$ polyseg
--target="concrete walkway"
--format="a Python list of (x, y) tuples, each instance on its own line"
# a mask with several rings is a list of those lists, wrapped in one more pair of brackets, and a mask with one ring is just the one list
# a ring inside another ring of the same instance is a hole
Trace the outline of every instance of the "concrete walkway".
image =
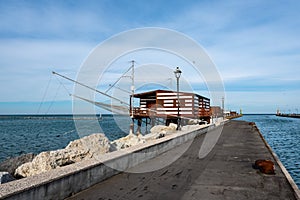
[[(195, 138), (192, 144), (182, 156), (170, 165), (154, 172), (142, 173), (122, 173), (106, 180), (69, 198), (69, 200), (73, 199), (112, 200), (118, 199), (131, 200), (137, 199), (141, 200), (145, 199), (149, 199), (165, 200), (170, 199), (174, 200), (179, 199), (189, 200), (210, 199), (273, 199), (295, 199), (294, 192), (276, 162), (276, 175), (265, 175), (252, 168), (254, 161), (258, 159), (267, 159), (274, 160), (271, 154), (261, 138), (257, 130), (247, 122), (237, 121), (231, 121), (225, 125), (217, 144), (211, 152), (203, 159), (198, 158), (199, 150), (204, 138), (204, 135)], [(180, 146), (160, 156), (141, 164), (133, 169), (133, 171), (145, 169), (150, 166), (156, 165), (162, 162), (167, 158), (178, 153), (182, 150)]]

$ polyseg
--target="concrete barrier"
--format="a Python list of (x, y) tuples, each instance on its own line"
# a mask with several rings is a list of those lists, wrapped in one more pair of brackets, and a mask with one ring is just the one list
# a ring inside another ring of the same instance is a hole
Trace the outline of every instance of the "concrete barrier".
[(200, 129), (189, 132), (178, 132), (156, 140), (142, 144), (137, 145), (126, 149), (105, 154), (100, 156), (96, 159), (87, 160), (52, 170), (51, 171), (4, 184), (0, 186), (0, 199), (43, 199), (47, 200), (54, 199), (63, 199), (71, 195), (79, 192), (116, 174), (120, 173), (120, 172), (152, 158), (169, 150), (192, 139), (198, 135), (206, 133), (210, 129), (214, 128), (214, 125), (208, 125)]

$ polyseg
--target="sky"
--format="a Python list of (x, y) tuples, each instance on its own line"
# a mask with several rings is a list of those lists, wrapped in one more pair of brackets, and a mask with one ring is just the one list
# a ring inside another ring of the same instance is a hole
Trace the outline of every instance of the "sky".
[[(284, 113), (297, 112), (300, 107), (300, 39), (300, 2), (296, 0), (278, 1), (265, 0), (241, 1), (232, 0), (218, 1), (213, 0), (193, 1), (132, 0), (64, 1), (44, 1), (0, 0), (0, 114), (53, 114), (72, 113), (72, 99), (69, 95), (74, 88), (74, 84), (52, 75), (51, 71), (56, 71), (69, 77), (75, 79), (81, 66), (95, 47), (112, 36), (132, 29), (148, 27), (158, 27), (174, 30), (186, 35), (200, 44), (214, 63), (223, 81), (225, 90), (225, 109), (238, 111), (242, 109), (243, 113), (276, 113), (277, 109)], [(125, 66), (131, 66), (123, 60), (119, 62)], [(144, 64), (140, 59), (136, 63)]]

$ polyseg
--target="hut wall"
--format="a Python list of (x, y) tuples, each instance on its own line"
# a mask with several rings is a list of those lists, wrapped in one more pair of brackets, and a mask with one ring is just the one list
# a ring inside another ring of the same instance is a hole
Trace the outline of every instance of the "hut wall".
[[(178, 109), (177, 94), (176, 92), (171, 92), (164, 91), (160, 92), (157, 92), (157, 105), (158, 103), (157, 112), (157, 116), (159, 117), (172, 116), (176, 117), (178, 113)], [(180, 116), (187, 117), (194, 117), (195, 113), (194, 105), (193, 103), (193, 99), (194, 95), (190, 94), (183, 93), (179, 93), (179, 112)]]

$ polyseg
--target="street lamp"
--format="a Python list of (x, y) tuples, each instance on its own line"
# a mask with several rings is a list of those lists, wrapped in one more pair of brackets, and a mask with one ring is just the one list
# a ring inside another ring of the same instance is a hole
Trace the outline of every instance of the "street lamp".
[(181, 75), (182, 71), (178, 68), (180, 67), (176, 67), (176, 70), (174, 72), (177, 82), (177, 105), (178, 109), (177, 116), (177, 129), (175, 130), (180, 130), (180, 116), (179, 118), (180, 113), (180, 109), (179, 94), (179, 79)]

